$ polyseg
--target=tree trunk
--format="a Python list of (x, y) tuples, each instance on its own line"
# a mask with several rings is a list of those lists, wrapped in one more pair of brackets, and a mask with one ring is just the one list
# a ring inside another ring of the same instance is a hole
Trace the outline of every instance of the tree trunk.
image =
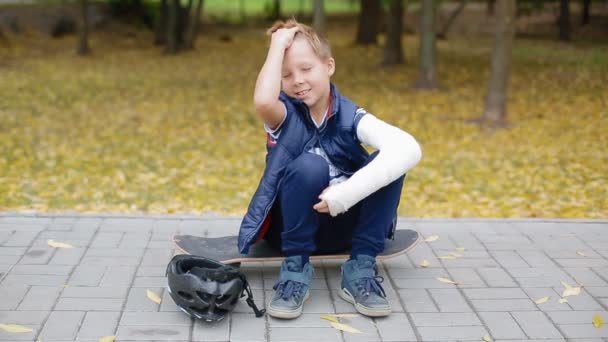
[(448, 19), (437, 35), (438, 38), (442, 39), (446, 39), (446, 36), (449, 29), (457, 17), (462, 11), (465, 7), (468, 1), (469, 0), (460, 0), (459, 4), (458, 4), (457, 8), (452, 11)]
[(486, 14), (489, 16), (493, 16), (495, 12), (495, 6), (496, 0), (487, 0), (486, 9)]
[(272, 5), (270, 17), (271, 20), (279, 20), (281, 17), (281, 1), (279, 0), (273, 0)]
[(185, 48), (189, 49), (193, 49), (194, 47), (198, 31), (200, 20), (201, 12), (204, 0), (198, 0), (196, 8), (189, 21), (188, 29), (185, 41)]
[(324, 6), (324, 1), (322, 0), (313, 0), (313, 26), (318, 32), (322, 32), (325, 30), (326, 20)]
[(240, 0), (239, 3), (239, 12), (241, 21), (243, 24), (246, 20), (246, 19), (245, 0)]
[(356, 39), (356, 44), (361, 45), (377, 44), (377, 36), (379, 32), (379, 28), (381, 12), (381, 0), (361, 0), (361, 7), (359, 17), (358, 29)]
[(169, 7), (168, 27), (167, 38), (167, 44), (166, 53), (173, 54), (177, 53), (178, 47), (178, 18), (180, 7), (179, 0), (171, 0)]
[(388, 21), (387, 35), (385, 44), (383, 65), (392, 65), (405, 63), (404, 62), (402, 47), (402, 39), (403, 4), (402, 0), (391, 0), (390, 7), (390, 11)]
[(168, 7), (167, 0), (161, 0), (160, 5), (159, 13), (159, 17), (155, 31), (155, 39), (154, 41), (155, 45), (163, 45), (167, 43), (168, 25)]
[(516, 0), (501, 0), (497, 2), (497, 20), (494, 47), (491, 64), (491, 70), (484, 110), (480, 121), (493, 125), (502, 125), (506, 124), (507, 116), (507, 101), (508, 87), (510, 75), (512, 50), (515, 28), (516, 4)]
[(590, 14), (591, 0), (583, 0), (583, 4), (582, 13), (581, 23), (582, 25), (586, 25), (589, 24)]
[(560, 4), (559, 27), (559, 39), (563, 41), (568, 41), (571, 39), (570, 32), (571, 34), (570, 17), (570, 11), (569, 0), (560, 0)]
[(419, 39), (419, 67), (418, 78), (415, 84), (415, 88), (422, 90), (433, 90), (438, 88), (436, 77), (436, 43), (435, 24), (438, 0), (421, 0)]
[(77, 51), (79, 55), (87, 55), (91, 52), (89, 47), (88, 40), (89, 21), (88, 18), (88, 0), (80, 0), (81, 6), (81, 22), (79, 36), (79, 42)]

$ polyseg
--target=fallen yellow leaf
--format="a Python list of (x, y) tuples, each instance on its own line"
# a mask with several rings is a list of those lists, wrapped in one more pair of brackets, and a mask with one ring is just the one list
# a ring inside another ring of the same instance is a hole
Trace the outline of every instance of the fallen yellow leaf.
[(341, 314), (332, 314), (331, 316), (337, 317), (340, 318), (354, 318), (359, 316), (356, 314), (349, 314), (343, 313)]
[(101, 338), (100, 337), (99, 342), (114, 342), (115, 340), (115, 336), (106, 336)]
[(425, 242), (433, 242), (437, 240), (438, 240), (439, 236), (437, 235), (432, 235), (428, 237), (425, 240)]
[(450, 255), (456, 258), (458, 258), (462, 257), (462, 255), (458, 253), (451, 252), (450, 254), (449, 252)]
[(547, 302), (549, 298), (548, 296), (544, 297), (543, 297), (535, 301), (536, 304), (542, 304)]
[(430, 262), (429, 261), (425, 259), (426, 260), (422, 260), (422, 262), (420, 264), (421, 267), (425, 268), (429, 266), (430, 266)]
[(565, 289), (562, 294), (562, 297), (575, 296), (580, 294), (581, 290), (581, 288), (579, 287), (571, 287)]
[(55, 241), (51, 239), (47, 241), (47, 243), (48, 245), (55, 248), (74, 248), (72, 245)]
[(340, 323), (332, 322), (331, 325), (333, 327), (336, 329), (347, 332), (359, 334), (363, 334), (364, 333), (348, 325)]
[(599, 329), (600, 328), (604, 325), (604, 322), (602, 318), (599, 314), (597, 314), (593, 316), (592, 321), (594, 326)]
[(320, 318), (326, 320), (337, 323), (339, 322), (337, 318), (333, 316), (327, 315), (321, 315)]
[(561, 281), (561, 284), (567, 289), (569, 289), (573, 287), (567, 283), (563, 281)]
[(147, 290), (147, 297), (152, 301), (158, 304), (162, 303), (161, 302), (161, 298), (154, 292), (150, 290)]
[(483, 338), (483, 341), (488, 342), (492, 342), (492, 340), (490, 336), (489, 335), (485, 335)]
[(563, 304), (568, 302), (568, 300), (564, 298), (560, 298), (558, 301), (558, 303)]
[(464, 247), (456, 247), (456, 250), (461, 251), (461, 252), (466, 250), (465, 249)]
[(442, 260), (453, 260), (457, 258), (451, 255), (446, 255), (448, 256), (439, 256), (438, 258)]
[(458, 284), (458, 283), (453, 281), (453, 280), (447, 278), (437, 277), (439, 278), (435, 278), (439, 281), (445, 283), (454, 284)]
[(25, 326), (14, 324), (0, 324), (0, 329), (4, 330), (10, 333), (24, 333), (33, 331), (34, 330), (30, 328)]
[(581, 256), (586, 257), (586, 256), (583, 252), (579, 251), (578, 251), (575, 253)]

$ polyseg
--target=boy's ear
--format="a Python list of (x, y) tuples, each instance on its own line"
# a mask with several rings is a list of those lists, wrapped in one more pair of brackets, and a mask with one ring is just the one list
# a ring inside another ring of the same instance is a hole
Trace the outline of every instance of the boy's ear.
[(330, 57), (327, 61), (328, 69), (328, 75), (329, 77), (333, 76), (333, 75), (335, 71), (335, 61), (334, 59)]

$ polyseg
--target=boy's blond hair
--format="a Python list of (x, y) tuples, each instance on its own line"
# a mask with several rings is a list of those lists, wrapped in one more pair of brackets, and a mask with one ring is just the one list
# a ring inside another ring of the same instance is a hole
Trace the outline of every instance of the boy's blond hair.
[(313, 28), (307, 25), (298, 22), (294, 19), (289, 19), (286, 21), (276, 21), (271, 28), (267, 30), (267, 34), (271, 35), (278, 30), (284, 28), (290, 29), (288, 28), (298, 27), (299, 29), (294, 38), (294, 39), (301, 35), (310, 45), (315, 53), (322, 61), (332, 57), (330, 45), (328, 39)]

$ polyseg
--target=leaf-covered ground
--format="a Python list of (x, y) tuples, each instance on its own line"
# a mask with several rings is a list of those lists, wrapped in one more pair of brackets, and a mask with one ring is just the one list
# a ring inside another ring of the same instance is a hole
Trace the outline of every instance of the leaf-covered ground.
[[(142, 32), (128, 35), (94, 32), (91, 40), (94, 56), (85, 59), (74, 55), (75, 37), (52, 40), (31, 36), (24, 42), (13, 42), (11, 48), (0, 49), (0, 211), (41, 211), (187, 213), (243, 214), (264, 168), (265, 135), (251, 105), (254, 82), (265, 56), (267, 43), (262, 29), (206, 30), (199, 39), (196, 50), (171, 57), (161, 55), (160, 49), (151, 45), (152, 35)], [(378, 66), (383, 50), (378, 47), (356, 47), (351, 44), (355, 26), (331, 30), (330, 37), (337, 62), (337, 73), (334, 80), (342, 92), (379, 117), (412, 133), (423, 146), (423, 160), (408, 176), (403, 191), (399, 214), (408, 217), (607, 217), (608, 125), (608, 46), (518, 39), (515, 44), (509, 101), (510, 129), (485, 130), (464, 122), (481, 114), (489, 69), (492, 38), (454, 38), (439, 43), (439, 78), (447, 90), (439, 92), (417, 92), (410, 89), (416, 74), (417, 39), (409, 35), (404, 39), (408, 65), (385, 69)], [(226, 33), (233, 39), (228, 43), (217, 38)]]

